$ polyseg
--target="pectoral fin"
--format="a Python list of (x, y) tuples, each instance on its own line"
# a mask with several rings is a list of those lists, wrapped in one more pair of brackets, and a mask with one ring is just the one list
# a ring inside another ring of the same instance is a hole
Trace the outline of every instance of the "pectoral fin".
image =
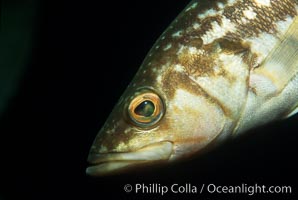
[(273, 83), (276, 87), (276, 94), (279, 94), (287, 85), (298, 73), (298, 17), (296, 16), (293, 22), (284, 36), (276, 47), (269, 55), (265, 60), (262, 66), (256, 69), (255, 70), (256, 74), (269, 78)]

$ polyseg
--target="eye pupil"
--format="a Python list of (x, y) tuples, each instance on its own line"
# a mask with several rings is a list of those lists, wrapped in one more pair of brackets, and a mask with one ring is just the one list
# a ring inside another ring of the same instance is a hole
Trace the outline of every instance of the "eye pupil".
[(154, 104), (150, 101), (146, 100), (147, 101), (144, 101), (137, 106), (134, 111), (136, 114), (141, 116), (148, 117), (152, 116), (152, 115), (154, 112), (155, 108)]

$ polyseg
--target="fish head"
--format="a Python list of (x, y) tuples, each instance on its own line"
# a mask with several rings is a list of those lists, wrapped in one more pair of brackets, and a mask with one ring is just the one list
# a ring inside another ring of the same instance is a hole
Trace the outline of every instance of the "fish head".
[(130, 85), (126, 90), (104, 125), (98, 134), (91, 148), (88, 159), (91, 166), (87, 168), (87, 174), (97, 176), (117, 173), (130, 169), (141, 168), (140, 166), (165, 163), (178, 160), (184, 159), (206, 147), (210, 143), (219, 135), (224, 126), (223, 114), (220, 108), (193, 85), (185, 85), (185, 77), (177, 75), (173, 73), (163, 71), (162, 78), (158, 77), (158, 73), (151, 73), (146, 75), (146, 81), (142, 80), (144, 79), (142, 67)]
[[(88, 160), (93, 165), (87, 168), (87, 175), (104, 175), (151, 164), (166, 163), (184, 159), (204, 150), (231, 135), (235, 135), (257, 125), (263, 124), (272, 120), (282, 112), (279, 108), (288, 106), (277, 106), (279, 101), (292, 102), (287, 98), (279, 98), (275, 95), (280, 95), (282, 90), (297, 73), (296, 67), (297, 63), (297, 50), (289, 43), (295, 44), (297, 33), (297, 4), (292, 1), (267, 1), (266, 5), (257, 0), (253, 6), (245, 1), (203, 1), (201, 3), (192, 0), (189, 5), (172, 23), (160, 37), (149, 52), (137, 74), (110, 115), (107, 121), (98, 134), (91, 148)], [(274, 13), (271, 18), (264, 16), (266, 12)], [(279, 87), (272, 85), (275, 81), (270, 80), (275, 76), (276, 82)], [(283, 48), (276, 48), (272, 51), (273, 46), (278, 46)], [(281, 33), (278, 29), (284, 29)]]

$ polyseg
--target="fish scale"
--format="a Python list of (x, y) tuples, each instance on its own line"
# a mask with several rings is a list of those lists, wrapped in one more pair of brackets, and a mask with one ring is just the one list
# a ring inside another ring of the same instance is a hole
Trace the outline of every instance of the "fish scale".
[[(186, 7), (162, 34), (149, 52), (136, 75), (124, 93), (120, 101), (115, 107), (104, 126), (97, 135), (91, 148), (88, 160), (93, 165), (86, 170), (89, 175), (103, 175), (152, 164), (165, 163), (184, 159), (223, 141), (260, 125), (295, 114), (298, 100), (297, 94), (298, 80), (297, 74), (298, 68), (298, 21), (297, 17), (298, 5), (297, 0), (221, 0), (213, 1), (193, 0)], [(150, 103), (153, 110), (149, 113), (140, 106), (143, 102)], [(135, 101), (141, 104), (134, 105)], [(129, 110), (136, 107), (138, 110)]]

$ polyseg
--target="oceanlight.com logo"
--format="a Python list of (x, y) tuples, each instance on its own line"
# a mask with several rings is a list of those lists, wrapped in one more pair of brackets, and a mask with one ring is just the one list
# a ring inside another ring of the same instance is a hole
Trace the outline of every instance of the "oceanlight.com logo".
[(249, 195), (262, 194), (292, 194), (292, 186), (269, 186), (256, 184), (250, 185), (244, 183), (237, 185), (223, 186), (225, 185), (207, 184), (196, 185), (189, 183), (183, 184), (179, 184), (175, 183), (171, 185), (164, 185), (157, 183), (148, 184), (140, 183), (133, 184), (135, 185), (129, 184), (124, 185), (124, 190), (126, 193), (145, 194), (157, 194), (164, 195), (169, 193), (174, 194), (200, 194), (204, 193), (215, 194), (245, 194)]

